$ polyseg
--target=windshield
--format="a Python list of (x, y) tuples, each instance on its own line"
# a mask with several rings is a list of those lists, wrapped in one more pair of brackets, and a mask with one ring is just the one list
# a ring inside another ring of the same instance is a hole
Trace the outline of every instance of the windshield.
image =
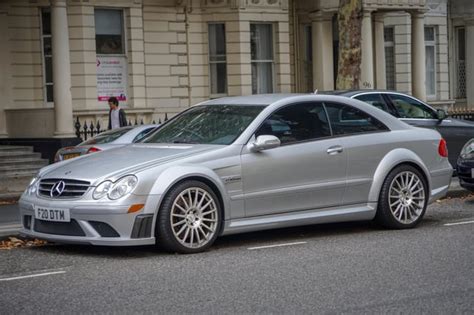
[(244, 105), (203, 105), (194, 107), (188, 110), (161, 127), (153, 134), (146, 138), (143, 142), (150, 143), (178, 143), (201, 144), (216, 144), (227, 145), (232, 143), (247, 127), (254, 118), (260, 113), (264, 106)]
[(124, 127), (126, 128), (122, 128), (109, 131), (101, 133), (94, 137), (79, 144), (78, 146), (84, 145), (88, 145), (99, 144), (109, 143), (117, 139), (132, 129), (132, 127)]

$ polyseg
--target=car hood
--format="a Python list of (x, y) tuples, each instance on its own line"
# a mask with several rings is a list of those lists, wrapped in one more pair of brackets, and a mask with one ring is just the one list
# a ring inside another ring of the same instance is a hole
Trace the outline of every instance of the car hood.
[(471, 121), (460, 119), (449, 117), (448, 116), (445, 120), (449, 122), (449, 121), (453, 124), (454, 124), (459, 127), (465, 127), (474, 128), (474, 122), (472, 121)]
[(41, 178), (55, 178), (85, 180), (90, 182), (107, 177), (111, 178), (131, 173), (139, 172), (139, 170), (169, 162), (175, 161), (179, 159), (221, 148), (223, 146), (217, 145), (196, 145), (174, 144), (145, 144), (135, 144), (86, 155), (73, 159), (51, 165), (43, 169), (40, 173)]

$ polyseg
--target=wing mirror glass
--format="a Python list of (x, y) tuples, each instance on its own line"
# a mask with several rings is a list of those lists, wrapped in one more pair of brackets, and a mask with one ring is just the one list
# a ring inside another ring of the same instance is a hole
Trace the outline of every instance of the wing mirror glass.
[(276, 137), (272, 135), (260, 135), (262, 136), (258, 136), (254, 142), (249, 143), (248, 147), (251, 152), (258, 152), (274, 148), (279, 147), (281, 143), (279, 139)]
[(445, 111), (442, 109), (437, 109), (437, 116), (439, 121), (441, 121), (445, 119), (446, 117), (447, 119), (447, 115), (446, 111)]

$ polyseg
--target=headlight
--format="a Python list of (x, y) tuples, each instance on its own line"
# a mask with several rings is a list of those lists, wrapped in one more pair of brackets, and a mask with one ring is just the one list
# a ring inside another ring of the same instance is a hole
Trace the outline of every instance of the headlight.
[(110, 190), (112, 186), (113, 185), (111, 181), (104, 181), (96, 187), (93, 193), (93, 198), (97, 200), (98, 199), (100, 199), (106, 195)]
[(32, 195), (35, 194), (38, 189), (39, 181), (39, 177), (35, 176), (36, 177), (33, 177), (28, 186), (26, 190), (26, 191), (28, 195)]
[(133, 175), (129, 175), (122, 178), (114, 183), (108, 180), (101, 183), (96, 187), (93, 193), (93, 198), (97, 200), (103, 198), (106, 194), (110, 200), (114, 200), (118, 199), (132, 192), (136, 186), (138, 182), (137, 177)]
[(474, 158), (474, 139), (472, 139), (466, 143), (462, 149), (460, 154), (461, 158), (466, 159), (470, 159)]

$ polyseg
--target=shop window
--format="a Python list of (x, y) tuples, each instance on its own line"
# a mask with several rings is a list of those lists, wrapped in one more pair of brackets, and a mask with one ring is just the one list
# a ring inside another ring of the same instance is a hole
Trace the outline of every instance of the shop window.
[(124, 46), (123, 25), (122, 10), (100, 9), (95, 9), (95, 22), (96, 44), (96, 54), (125, 54)]
[(250, 24), (251, 40), (251, 65), (252, 87), (252, 94), (273, 93), (273, 31), (272, 24)]
[(209, 37), (209, 53), (210, 91), (211, 97), (216, 97), (227, 94), (227, 74), (226, 51), (225, 23), (213, 24), (208, 25)]
[(51, 24), (51, 13), (49, 8), (43, 8), (41, 11), (41, 38), (43, 58), (43, 70), (44, 92), (44, 98), (46, 102), (51, 103), (53, 102), (53, 79), (52, 56), (52, 47)]
[(425, 55), (426, 77), (426, 82), (425, 80), (426, 88), (426, 92), (427, 96), (435, 96), (436, 94), (436, 36), (434, 27), (425, 27), (424, 31), (425, 47)]

